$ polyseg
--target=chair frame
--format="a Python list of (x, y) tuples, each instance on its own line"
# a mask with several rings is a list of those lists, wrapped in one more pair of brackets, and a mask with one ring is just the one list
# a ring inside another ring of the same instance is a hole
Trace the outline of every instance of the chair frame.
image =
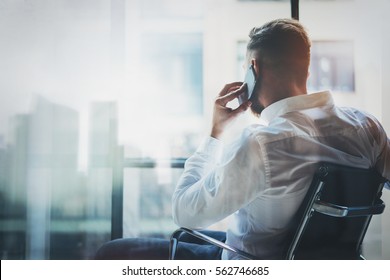
[[(359, 247), (362, 242), (369, 225), (370, 220), (372, 215), (377, 215), (382, 214), (385, 208), (385, 204), (380, 198), (382, 190), (387, 180), (383, 178), (378, 189), (377, 197), (374, 205), (355, 207), (349, 207), (326, 202), (326, 201), (321, 200), (321, 192), (326, 184), (325, 180), (329, 170), (329, 166), (340, 166), (327, 163), (321, 163), (313, 179), (312, 185), (310, 189), (314, 188), (313, 192), (308, 191), (308, 202), (307, 207), (303, 214), (302, 219), (296, 231), (293, 239), (287, 253), (286, 259), (290, 260), (294, 259), (296, 250), (301, 240), (302, 236), (314, 213), (317, 212), (328, 216), (340, 218), (370, 216), (369, 220), (365, 226), (359, 239)], [(372, 171), (371, 169), (361, 170), (365, 172)], [(364, 258), (361, 254), (359, 258), (364, 259)]]
[[(363, 240), (370, 222), (372, 215), (377, 215), (382, 214), (385, 208), (385, 204), (380, 198), (383, 187), (390, 182), (383, 177), (378, 188), (377, 196), (373, 205), (367, 206), (350, 207), (334, 204), (321, 200), (321, 192), (326, 184), (325, 179), (329, 172), (329, 167), (340, 167), (372, 172), (372, 170), (352, 168), (328, 163), (320, 163), (319, 167), (313, 178), (311, 185), (304, 201), (309, 201), (300, 207), (305, 207), (302, 216), (298, 217), (300, 222), (296, 229), (289, 247), (286, 253), (286, 259), (291, 260), (295, 258), (295, 254), (306, 228), (311, 218), (315, 212), (332, 217), (343, 218), (369, 216), (368, 222), (366, 224), (359, 239), (359, 247)], [(180, 237), (184, 232), (204, 241), (234, 253), (245, 259), (253, 260), (258, 258), (248, 253), (235, 248), (218, 240), (216, 240), (198, 231), (190, 229), (185, 227), (181, 227), (172, 234), (170, 239), (169, 254), (169, 260), (175, 259), (177, 249)], [(361, 254), (360, 259), (365, 259)]]
[(235, 248), (231, 246), (220, 241), (210, 237), (198, 231), (190, 229), (185, 227), (182, 227), (173, 232), (170, 239), (169, 254), (169, 260), (174, 260), (175, 258), (178, 245), (180, 238), (180, 236), (184, 233), (186, 233), (194, 237), (221, 248), (237, 254), (244, 258), (245, 259), (252, 260), (257, 259), (255, 256), (241, 250)]

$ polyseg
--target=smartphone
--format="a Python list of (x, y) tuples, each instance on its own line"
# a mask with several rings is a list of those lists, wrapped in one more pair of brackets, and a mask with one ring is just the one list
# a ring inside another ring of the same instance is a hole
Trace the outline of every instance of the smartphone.
[(245, 93), (241, 94), (238, 98), (239, 103), (240, 105), (250, 99), (253, 93), (256, 83), (256, 78), (255, 71), (252, 64), (251, 64), (247, 70), (244, 81), (247, 85), (247, 89)]

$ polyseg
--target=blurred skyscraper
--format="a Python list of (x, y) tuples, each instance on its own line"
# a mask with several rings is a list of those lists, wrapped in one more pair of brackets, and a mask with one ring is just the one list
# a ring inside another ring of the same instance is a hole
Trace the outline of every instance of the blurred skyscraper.
[(6, 195), (9, 206), (7, 210), (7, 215), (17, 218), (25, 218), (26, 190), (27, 162), (27, 157), (29, 125), (30, 116), (26, 114), (19, 114), (11, 117), (9, 124), (10, 128), (9, 135), (10, 139), (9, 140), (7, 155), (6, 159), (8, 164), (7, 163), (6, 188)]
[(26, 259), (48, 259), (50, 254), (50, 236), (61, 230), (60, 225), (51, 220), (52, 216), (63, 217), (70, 214), (74, 211), (73, 201), (74, 197), (79, 195), (79, 190), (77, 169), (79, 130), (78, 113), (72, 109), (51, 102), (41, 97), (38, 97), (34, 108), (29, 118), (27, 148), (27, 200), (26, 255)]
[(89, 218), (111, 219), (111, 200), (112, 178), (112, 168), (114, 163), (116, 151), (118, 144), (117, 106), (115, 102), (94, 102), (91, 106), (90, 116), (89, 137), (89, 162), (88, 185), (88, 205), (87, 214)]
[[(0, 172), (5, 173), (4, 180), (5, 185), (1, 188), (5, 206), (2, 214), (8, 217), (1, 222), (5, 225), (2, 229), (1, 248), (2, 254), (7, 258), (50, 259), (50, 249), (51, 239), (62, 232), (63, 228), (61, 219), (82, 215), (85, 211), (83, 191), (80, 185), (80, 177), (77, 170), (79, 131), (79, 120), (78, 113), (72, 109), (51, 102), (41, 97), (37, 97), (31, 114), (22, 114), (12, 117), (10, 121), (10, 136), (8, 148), (6, 154), (1, 148), (0, 159)], [(7, 166), (2, 168), (5, 160)]]
[[(5, 190), (5, 186), (6, 168), (6, 149), (4, 141), (3, 135), (0, 135), (0, 204), (3, 204), (3, 198)], [(0, 207), (0, 216), (2, 213), (2, 211)]]
[(2, 159), (5, 166), (3, 170), (4, 174), (1, 178), (4, 184), (1, 189), (1, 217), (0, 248), (2, 259), (21, 259), (25, 258), (26, 242), (26, 207), (27, 197), (26, 193), (27, 175), (27, 158), (29, 115), (23, 114), (19, 114), (12, 117), (9, 122), (9, 128), (8, 143)]

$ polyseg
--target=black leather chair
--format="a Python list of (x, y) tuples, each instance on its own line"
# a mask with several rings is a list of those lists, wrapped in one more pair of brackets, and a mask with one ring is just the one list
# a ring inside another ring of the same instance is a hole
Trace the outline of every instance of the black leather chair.
[[(290, 231), (285, 246), (284, 254), (286, 259), (364, 259), (362, 255), (362, 243), (372, 216), (383, 213), (385, 206), (381, 198), (383, 188), (388, 181), (372, 169), (364, 169), (344, 166), (328, 163), (320, 163), (314, 176), (305, 198), (290, 224)], [(170, 259), (175, 259), (178, 242), (183, 234), (189, 234), (204, 241), (219, 247), (236, 253), (245, 259), (257, 259), (256, 256), (243, 252), (217, 240), (211, 238), (200, 232), (186, 228), (180, 228), (173, 233), (170, 240)]]

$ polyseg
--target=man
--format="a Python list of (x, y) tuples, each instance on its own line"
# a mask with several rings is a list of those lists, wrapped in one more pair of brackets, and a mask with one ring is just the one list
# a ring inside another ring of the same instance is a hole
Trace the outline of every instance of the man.
[[(252, 97), (235, 109), (228, 108), (227, 104), (245, 93), (247, 85), (237, 82), (226, 85), (215, 100), (211, 131), (194, 155), (187, 160), (184, 170), (172, 198), (174, 220), (180, 226), (203, 229), (229, 216), (233, 218), (226, 234), (215, 232), (216, 237), (237, 248), (263, 259), (281, 259), (289, 222), (303, 199), (319, 161), (325, 161), (359, 167), (375, 167), (385, 178), (390, 178), (390, 142), (384, 130), (376, 119), (356, 109), (335, 107), (330, 92), (321, 92), (308, 95), (306, 87), (310, 57), (310, 41), (306, 32), (300, 23), (294, 20), (282, 19), (272, 21), (252, 30), (247, 49), (247, 67), (253, 66), (256, 83)], [(126, 239), (109, 242), (98, 251), (97, 259), (156, 259), (168, 257), (168, 241), (155, 239)], [(255, 124), (245, 129), (238, 141), (223, 150), (221, 138), (231, 122), (249, 108), (261, 118), (263, 124)], [(192, 244), (197, 240), (189, 239), (181, 245), (180, 258), (213, 258), (234, 259), (236, 255), (216, 249), (206, 245)]]
[[(200, 229), (205, 228), (231, 215), (233, 219), (228, 229), (226, 243), (263, 259), (282, 259), (283, 242), (287, 235), (289, 222), (305, 196), (318, 162), (324, 161), (365, 168), (374, 167), (386, 178), (390, 178), (390, 142), (383, 128), (375, 118), (356, 109), (335, 107), (330, 92), (325, 91), (308, 95), (306, 86), (310, 57), (310, 39), (301, 24), (294, 20), (284, 19), (272, 21), (252, 30), (247, 48), (247, 67), (253, 66), (256, 78), (256, 86), (250, 100), (241, 104), (237, 109), (228, 108), (227, 103), (245, 93), (246, 85), (241, 83), (233, 83), (225, 86), (215, 101), (211, 132), (196, 152), (186, 163), (184, 172), (173, 195), (173, 214), (175, 222), (180, 226)], [(249, 107), (266, 125), (255, 124), (245, 129), (240, 139), (224, 151), (220, 139), (232, 120)], [(238, 257), (231, 253), (223, 252), (222, 259), (233, 259)]]

